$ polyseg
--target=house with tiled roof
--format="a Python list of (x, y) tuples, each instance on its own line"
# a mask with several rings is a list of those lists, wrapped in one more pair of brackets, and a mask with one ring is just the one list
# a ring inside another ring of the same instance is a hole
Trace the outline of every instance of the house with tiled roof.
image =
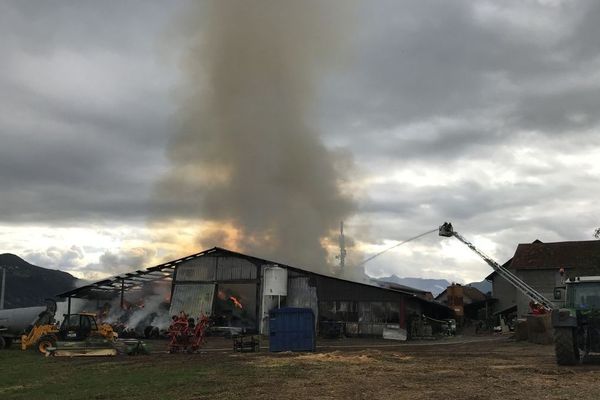
[[(466, 318), (476, 320), (483, 320), (488, 318), (492, 310), (491, 305), (495, 301), (476, 288), (471, 286), (453, 283), (449, 286), (435, 298), (436, 301), (452, 309), (456, 318), (460, 320)], [(487, 307), (487, 313), (485, 312)], [(484, 312), (482, 314), (480, 310)]]
[[(564, 304), (563, 292), (555, 289), (564, 285), (564, 279), (580, 276), (600, 275), (600, 240), (556, 242), (547, 244), (537, 240), (532, 243), (519, 244), (513, 257), (504, 266), (547, 298), (553, 301), (559, 307)], [(497, 299), (496, 312), (503, 312), (516, 307), (517, 315), (522, 316), (529, 312), (529, 299), (518, 291), (495, 272), (485, 278), (493, 283), (493, 297)]]

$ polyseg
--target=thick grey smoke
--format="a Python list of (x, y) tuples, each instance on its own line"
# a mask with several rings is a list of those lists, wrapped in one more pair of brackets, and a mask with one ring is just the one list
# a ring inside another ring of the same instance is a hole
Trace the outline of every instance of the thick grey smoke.
[(183, 24), (187, 45), (182, 64), (184, 79), (177, 97), (181, 103), (176, 119), (177, 133), (171, 143), (169, 156), (173, 166), (160, 188), (160, 196), (170, 208), (169, 215), (184, 219), (198, 219), (217, 227), (197, 238), (203, 246), (234, 244), (239, 250), (297, 265), (319, 269), (326, 264), (325, 242), (334, 243), (338, 224), (354, 212), (353, 198), (341, 190), (349, 160), (323, 145), (317, 123), (319, 87), (345, 56), (345, 38), (351, 19), (350, 2), (298, 1), (228, 1), (203, 2), (189, 10)]

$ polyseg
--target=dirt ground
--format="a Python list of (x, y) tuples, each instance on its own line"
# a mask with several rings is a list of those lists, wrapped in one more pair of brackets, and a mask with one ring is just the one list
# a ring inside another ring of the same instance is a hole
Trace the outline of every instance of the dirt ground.
[[(588, 364), (575, 367), (558, 367), (555, 362), (553, 346), (545, 346), (515, 341), (506, 337), (460, 337), (442, 341), (429, 341), (398, 345), (383, 340), (347, 339), (340, 341), (320, 341), (317, 354), (295, 354), (291, 353), (229, 356), (260, 369), (290, 368), (303, 371), (298, 378), (277, 383), (277, 399), (295, 399), (300, 392), (307, 398), (334, 399), (395, 399), (399, 398), (422, 399), (442, 398), (451, 399), (532, 399), (600, 399), (600, 363)], [(257, 385), (246, 392), (246, 398), (268, 398), (272, 385)], [(219, 346), (213, 341), (213, 348)]]
[[(31, 399), (43, 394), (44, 399), (166, 399), (420, 399), (600, 399), (600, 364), (589, 364), (572, 367), (559, 367), (555, 363), (552, 347), (513, 341), (506, 337), (476, 337), (397, 345), (383, 340), (368, 341), (362, 340), (320, 341), (318, 351), (314, 353), (232, 353), (228, 341), (213, 340), (201, 354), (164, 354), (162, 342), (151, 343), (155, 351), (149, 356), (128, 357), (123, 356), (107, 359), (41, 359), (31, 353), (25, 356), (16, 349), (0, 353), (0, 399)], [(18, 380), (32, 374), (36, 376), (35, 380)]]
[(578, 399), (600, 399), (600, 364), (588, 364), (575, 367), (557, 367), (552, 347), (512, 341), (507, 338), (492, 338), (485, 340), (475, 338), (459, 339), (445, 343), (435, 342), (395, 347), (372, 348), (363, 350), (342, 348), (313, 354), (258, 358), (248, 361), (261, 368), (276, 365), (287, 365), (310, 370), (316, 367), (323, 372), (313, 374), (304, 387), (300, 382), (284, 383), (279, 392), (282, 398), (293, 398), (299, 389), (309, 398), (324, 398), (389, 399), (396, 398), (419, 399)]

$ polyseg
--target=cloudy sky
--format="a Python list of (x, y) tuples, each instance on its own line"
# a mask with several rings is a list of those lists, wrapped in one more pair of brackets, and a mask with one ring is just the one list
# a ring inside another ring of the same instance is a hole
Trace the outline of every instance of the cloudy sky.
[[(600, 116), (600, 2), (560, 0), (471, 1), (377, 1), (354, 4), (340, 0), (336, 5), (344, 17), (343, 54), (315, 79), (314, 128), (327, 149), (347, 160), (343, 190), (350, 193), (356, 206), (345, 227), (356, 244), (352, 250), (363, 258), (451, 220), (458, 231), (501, 263), (511, 257), (518, 243), (541, 241), (591, 240), (595, 228), (600, 225), (600, 212), (595, 204), (600, 193)], [(168, 149), (176, 133), (183, 79), (182, 54), (189, 50), (188, 29), (183, 29), (188, 2), (111, 1), (44, 2), (2, 1), (0, 9), (0, 252), (13, 252), (40, 266), (63, 269), (83, 278), (101, 277), (202, 250), (192, 237), (200, 227), (176, 212), (166, 216), (157, 186), (173, 166)], [(368, 274), (440, 278), (461, 282), (481, 280), (492, 271), (458, 241), (433, 234), (384, 254), (365, 265)]]

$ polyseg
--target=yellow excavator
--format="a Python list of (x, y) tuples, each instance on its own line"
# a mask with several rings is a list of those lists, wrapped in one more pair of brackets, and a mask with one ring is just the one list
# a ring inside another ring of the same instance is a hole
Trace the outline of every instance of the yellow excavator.
[(108, 324), (97, 325), (95, 314), (87, 313), (65, 314), (62, 324), (58, 325), (54, 322), (55, 305), (41, 313), (28, 332), (21, 336), (21, 350), (32, 348), (47, 356), (88, 356), (117, 355), (115, 344), (117, 335)]

